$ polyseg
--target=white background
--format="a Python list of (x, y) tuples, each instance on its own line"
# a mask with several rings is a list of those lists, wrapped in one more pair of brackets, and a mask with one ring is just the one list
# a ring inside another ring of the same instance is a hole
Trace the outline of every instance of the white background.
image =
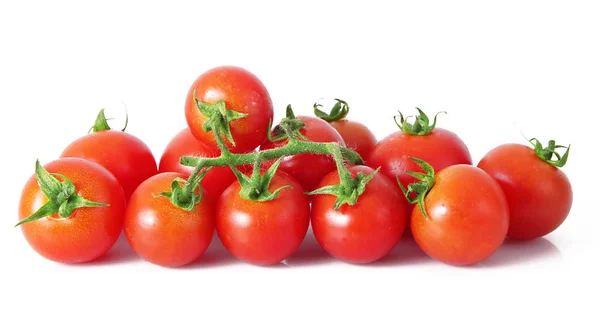
[[(0, 320), (12, 320), (33, 317), (49, 320), (128, 318), (139, 320), (152, 317), (214, 320), (229, 317), (245, 320), (257, 315), (264, 319), (358, 319), (362, 320), (442, 318), (524, 320), (545, 318), (594, 319), (597, 313), (599, 223), (596, 122), (600, 105), (600, 11), (594, 1), (551, 1), (445, 2), (413, 1), (401, 4), (372, 1), (362, 4), (330, 1), (285, 3), (210, 1), (150, 3), (119, 1), (78, 2), (50, 1), (3, 1), (0, 5), (0, 81), (2, 180)], [(344, 98), (351, 104), (351, 117), (369, 125), (380, 139), (396, 129), (391, 117), (399, 110), (412, 115), (416, 105), (431, 113), (445, 109), (438, 124), (459, 134), (469, 146), (476, 163), (488, 149), (504, 142), (526, 142), (520, 133), (574, 146), (565, 170), (574, 187), (574, 205), (566, 223), (546, 238), (525, 244), (508, 244), (485, 263), (469, 268), (450, 267), (427, 258), (413, 243), (404, 240), (386, 260), (370, 266), (355, 266), (333, 261), (324, 254), (310, 236), (286, 266), (260, 268), (237, 262), (215, 242), (201, 261), (186, 269), (165, 269), (137, 259), (122, 239), (100, 262), (70, 267), (46, 261), (30, 249), (15, 224), (21, 187), (32, 173), (36, 157), (45, 163), (57, 158), (67, 144), (86, 133), (99, 109), (105, 107), (117, 126), (121, 126), (124, 102), (131, 116), (128, 131), (146, 141), (158, 158), (170, 138), (185, 125), (183, 109), (185, 95), (193, 80), (208, 68), (225, 64), (237, 65), (254, 72), (270, 90), (278, 120), (289, 102), (299, 114), (311, 113), (311, 105), (318, 99)]]

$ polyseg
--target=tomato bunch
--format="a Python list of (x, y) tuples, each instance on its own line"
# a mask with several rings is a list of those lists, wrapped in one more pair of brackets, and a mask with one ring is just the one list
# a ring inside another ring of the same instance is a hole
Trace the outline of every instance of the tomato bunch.
[(379, 141), (366, 125), (346, 118), (350, 110), (349, 104), (338, 98), (328, 114), (320, 103), (313, 105), (314, 116), (296, 115), (289, 105), (284, 118), (273, 127), (273, 107), (269, 92), (259, 78), (245, 69), (232, 66), (221, 66), (207, 71), (198, 77), (189, 88), (185, 103), (185, 115), (188, 126), (174, 136), (157, 163), (148, 146), (136, 136), (109, 127), (103, 109), (98, 115), (91, 133), (76, 140), (64, 149), (61, 158), (43, 166), (36, 161), (35, 173), (25, 184), (20, 201), (18, 225), (32, 248), (47, 259), (64, 263), (81, 263), (94, 260), (109, 251), (122, 231), (133, 250), (146, 261), (169, 268), (190, 264), (203, 255), (216, 234), (228, 251), (240, 260), (257, 265), (279, 264), (295, 253), (310, 227), (322, 249), (336, 259), (355, 264), (366, 264), (384, 258), (409, 230), (419, 247), (432, 258), (453, 265), (470, 265), (483, 261), (495, 253), (507, 237), (523, 241), (543, 237), (558, 228), (569, 214), (573, 197), (570, 182), (561, 169), (566, 163), (571, 148), (551, 142), (545, 147), (535, 138), (530, 145), (508, 144), (491, 149), (475, 167), (466, 144), (452, 131), (437, 127), (438, 113), (432, 121), (420, 108), (412, 123), (401, 113), (394, 118), (399, 129)]

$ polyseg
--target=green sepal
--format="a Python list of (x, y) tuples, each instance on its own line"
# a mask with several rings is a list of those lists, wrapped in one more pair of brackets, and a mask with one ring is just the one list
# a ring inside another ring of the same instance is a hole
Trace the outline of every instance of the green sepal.
[[(39, 160), (36, 160), (35, 171), (36, 179), (41, 190), (49, 201), (34, 213), (16, 224), (15, 227), (25, 223), (33, 221), (53, 214), (58, 213), (60, 217), (66, 218), (71, 216), (74, 209), (85, 207), (97, 207), (110, 206), (107, 204), (99, 203), (87, 200), (76, 194), (76, 190), (75, 186), (70, 179), (63, 175), (54, 173), (50, 173), (40, 164)], [(63, 181), (59, 181), (56, 177), (61, 177)]]
[(400, 181), (398, 176), (396, 176), (397, 182), (408, 202), (412, 204), (418, 204), (421, 212), (425, 218), (428, 218), (424, 203), (424, 199), (434, 184), (435, 174), (433, 167), (423, 160), (412, 157), (409, 157), (414, 161), (426, 172), (424, 173), (420, 172), (406, 171), (407, 174), (419, 180), (418, 182), (412, 183), (405, 187), (403, 185)]
[(334, 210), (339, 210), (340, 207), (345, 204), (352, 206), (356, 205), (360, 196), (365, 192), (368, 182), (372, 180), (381, 168), (379, 166), (374, 172), (368, 175), (360, 171), (356, 176), (356, 177), (347, 182), (343, 182), (344, 178), (340, 177), (340, 184), (324, 186), (313, 191), (306, 193), (308, 195), (327, 194), (337, 196), (334, 205)]
[(254, 201), (264, 202), (273, 200), (278, 197), (279, 193), (286, 188), (293, 188), (289, 185), (283, 186), (278, 188), (272, 193), (268, 190), (273, 179), (282, 160), (282, 157), (276, 160), (263, 175), (260, 174), (260, 166), (261, 162), (257, 160), (255, 163), (252, 175), (249, 177), (244, 174), (235, 167), (233, 165), (231, 168), (238, 180), (241, 186), (240, 195), (243, 199)]
[(316, 116), (328, 122), (331, 122), (343, 119), (347, 116), (349, 112), (349, 108), (348, 103), (340, 99), (335, 99), (336, 101), (335, 105), (334, 105), (329, 114), (326, 113), (319, 109), (319, 107), (323, 107), (323, 105), (315, 103), (313, 106), (315, 116)]
[[(108, 123), (108, 119), (105, 116), (105, 109), (101, 109), (93, 125), (88, 132), (88, 133), (93, 132), (99, 132), (108, 130), (112, 130)], [(124, 133), (128, 125), (128, 113), (126, 109), (126, 117), (124, 126), (122, 130)]]
[(214, 132), (223, 134), (234, 147), (236, 145), (231, 133), (230, 122), (234, 120), (243, 118), (247, 116), (247, 114), (228, 109), (224, 100), (220, 100), (213, 104), (209, 104), (198, 100), (196, 96), (196, 90), (194, 90), (193, 95), (195, 103), (202, 114), (208, 118), (206, 122), (203, 125), (203, 130), (207, 132), (216, 131)]
[(293, 140), (297, 139), (305, 141), (310, 141), (305, 136), (300, 133), (300, 131), (305, 125), (304, 121), (296, 118), (291, 105), (288, 105), (286, 109), (286, 118), (283, 118), (278, 125), (273, 128), (272, 133), (268, 133), (267, 138), (272, 142), (276, 142), (281, 141), (286, 139)]
[[(204, 176), (208, 173), (211, 168), (209, 167), (199, 174), (194, 182), (189, 182), (179, 177), (175, 178), (171, 184), (171, 191), (161, 192), (157, 197), (165, 197), (169, 198), (172, 204), (187, 211), (192, 211), (197, 204), (201, 202), (203, 195), (203, 189), (200, 182)], [(199, 190), (198, 194), (195, 193), (195, 189)], [(191, 186), (193, 188), (186, 188)]]
[[(568, 158), (571, 146), (556, 145), (556, 143), (554, 140), (550, 140), (547, 147), (543, 147), (542, 143), (536, 138), (533, 138), (528, 141), (534, 146), (534, 151), (538, 157), (547, 163), (556, 167), (560, 168), (566, 165)], [(559, 148), (566, 149), (565, 154), (561, 155), (555, 150)], [(552, 160), (554, 156), (556, 156), (556, 160)]]
[[(440, 114), (446, 114), (446, 111), (439, 112), (434, 116), (434, 120), (432, 124), (429, 123), (430, 121), (429, 117), (419, 108), (417, 108), (419, 115), (413, 116), (409, 116), (405, 118), (402, 113), (398, 111), (399, 115), (394, 116), (394, 120), (399, 129), (406, 133), (410, 135), (422, 136), (427, 135), (436, 127), (437, 121), (437, 116)], [(411, 117), (416, 118), (413, 124), (408, 122)], [(399, 123), (397, 117), (401, 118)]]

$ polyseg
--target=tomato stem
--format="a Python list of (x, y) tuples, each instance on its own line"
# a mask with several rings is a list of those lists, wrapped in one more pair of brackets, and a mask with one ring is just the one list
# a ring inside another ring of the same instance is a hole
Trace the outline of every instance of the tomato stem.
[[(434, 116), (434, 120), (432, 124), (428, 123), (430, 122), (429, 118), (421, 109), (417, 107), (418, 112), (419, 114), (415, 116), (409, 116), (405, 118), (402, 113), (398, 111), (399, 115), (394, 116), (394, 120), (399, 129), (406, 133), (410, 135), (424, 136), (430, 133), (435, 129), (437, 122), (437, 116), (440, 114), (446, 114), (446, 111), (439, 112)], [(416, 118), (413, 124), (408, 122), (411, 117)], [(399, 123), (397, 117), (401, 118)]]
[(323, 107), (323, 105), (316, 103), (313, 106), (314, 115), (328, 122), (331, 122), (343, 119), (348, 115), (350, 109), (346, 101), (339, 99), (335, 99), (336, 103), (332, 108), (329, 114), (326, 113), (319, 109), (319, 107)]
[[(528, 141), (534, 146), (534, 151), (538, 157), (547, 163), (556, 167), (560, 168), (566, 165), (568, 158), (570, 150), (570, 146), (556, 145), (556, 142), (554, 140), (550, 140), (547, 147), (544, 148), (541, 142), (537, 138), (533, 138)], [(566, 149), (565, 154), (561, 155), (555, 150), (561, 148)], [(556, 155), (556, 160), (552, 159)]]

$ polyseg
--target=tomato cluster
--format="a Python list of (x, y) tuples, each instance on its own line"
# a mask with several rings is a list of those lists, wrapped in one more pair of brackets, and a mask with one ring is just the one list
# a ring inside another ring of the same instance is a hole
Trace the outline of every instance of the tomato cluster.
[[(363, 264), (380, 260), (393, 249), (406, 231), (410, 231), (419, 247), (430, 256), (447, 264), (466, 265), (478, 263), (493, 255), (506, 239), (529, 240), (544, 236), (558, 228), (570, 212), (573, 192), (568, 179), (560, 169), (566, 162), (570, 149), (551, 141), (546, 148), (536, 139), (531, 140), (533, 147), (519, 144), (504, 144), (493, 149), (475, 166), (465, 143), (452, 131), (436, 127), (438, 114), (432, 121), (420, 108), (412, 123), (401, 114), (394, 118), (399, 130), (378, 141), (366, 125), (345, 118), (349, 111), (348, 103), (338, 99), (328, 115), (314, 104), (314, 116), (295, 116), (289, 105), (284, 119), (274, 127), (272, 101), (266, 87), (255, 75), (240, 67), (222, 66), (203, 73), (190, 87), (185, 105), (185, 115), (188, 127), (181, 130), (167, 146), (158, 164), (147, 146), (133, 135), (109, 127), (101, 110), (91, 133), (76, 140), (63, 151), (61, 158), (42, 166), (37, 162), (35, 174), (25, 184), (19, 206), (19, 225), (32, 248), (45, 258), (64, 263), (80, 263), (94, 260), (108, 251), (123, 231), (133, 250), (148, 262), (171, 267), (186, 265), (202, 256), (216, 233), (227, 250), (240, 260), (259, 265), (276, 264), (291, 256), (300, 246), (310, 226), (320, 246), (333, 257), (350, 263)], [(563, 156), (556, 152), (560, 148), (567, 148)]]

